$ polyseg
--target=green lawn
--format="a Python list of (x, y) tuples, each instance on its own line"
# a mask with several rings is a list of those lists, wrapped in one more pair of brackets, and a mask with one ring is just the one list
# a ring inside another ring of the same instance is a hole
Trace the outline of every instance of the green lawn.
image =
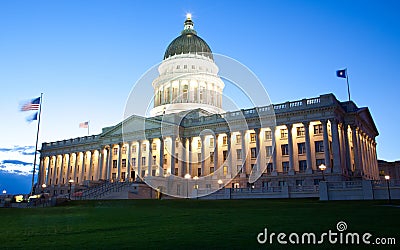
[[(162, 249), (233, 249), (275, 248), (308, 249), (344, 248), (342, 245), (279, 245), (275, 237), (273, 246), (267, 244), (261, 245), (257, 243), (257, 235), (267, 227), (269, 232), (282, 233), (321, 233), (329, 230), (336, 231), (336, 224), (340, 221), (346, 221), (348, 228), (345, 232), (372, 233), (370, 240), (376, 237), (395, 237), (399, 247), (400, 243), (400, 206), (386, 206), (386, 201), (335, 201), (325, 202), (309, 199), (291, 199), (289, 200), (226, 200), (214, 201), (192, 200), (124, 200), (102, 201), (73, 201), (63, 206), (43, 208), (17, 209), (0, 209), (0, 248), (11, 249), (19, 248), (58, 249), (70, 248), (77, 249), (114, 249), (121, 248), (142, 249), (147, 248)], [(364, 248), (377, 249), (377, 245), (370, 246), (360, 245), (359, 249)], [(385, 246), (382, 249), (389, 249), (395, 247)], [(345, 248), (355, 248), (354, 244)]]

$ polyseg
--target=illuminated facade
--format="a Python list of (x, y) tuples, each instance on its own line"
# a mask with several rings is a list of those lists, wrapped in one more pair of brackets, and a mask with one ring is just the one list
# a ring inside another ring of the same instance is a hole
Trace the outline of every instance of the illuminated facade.
[[(313, 98), (225, 113), (222, 109), (222, 92), (225, 85), (217, 75), (218, 69), (213, 60), (210, 48), (194, 31), (192, 20), (188, 18), (181, 36), (174, 40), (167, 49), (162, 63), (159, 68), (159, 77), (153, 81), (154, 95), (154, 107), (150, 117), (132, 116), (112, 127), (104, 128), (101, 134), (42, 144), (38, 182), (38, 187), (45, 183), (49, 191), (55, 194), (68, 193), (68, 181), (72, 179), (76, 188), (83, 187), (104, 180), (115, 182), (135, 181), (140, 179), (190, 175), (207, 178), (199, 184), (199, 189), (216, 188), (217, 182), (212, 180), (225, 180), (225, 186), (234, 188), (288, 186), (308, 186), (317, 185), (323, 179), (335, 181), (358, 179), (379, 179), (375, 137), (379, 134), (367, 107), (358, 108), (352, 101), (340, 102), (332, 93)], [(236, 117), (243, 117), (246, 123), (246, 128), (232, 128), (227, 121), (235, 121)], [(259, 116), (274, 111), (275, 118), (273, 123), (260, 123)], [(249, 181), (249, 175), (253, 172), (261, 172), (258, 179), (254, 182)], [(164, 121), (177, 129), (165, 130), (161, 128)], [(126, 137), (122, 132), (124, 124), (131, 129)], [(328, 168), (322, 173), (318, 166), (323, 164)], [(134, 125), (146, 123), (145, 130)], [(189, 74), (176, 76), (185, 69)], [(212, 131), (212, 134), (201, 134), (204, 130)]]

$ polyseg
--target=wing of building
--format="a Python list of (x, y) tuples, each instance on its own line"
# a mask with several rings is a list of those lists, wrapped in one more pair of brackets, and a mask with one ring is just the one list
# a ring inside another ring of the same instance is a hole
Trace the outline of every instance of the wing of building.
[[(379, 179), (375, 137), (379, 134), (368, 108), (358, 106), (352, 101), (341, 102), (332, 94), (326, 94), (316, 97), (232, 112), (222, 111), (222, 95), (224, 83), (218, 76), (218, 69), (209, 46), (204, 40), (197, 35), (192, 21), (189, 16), (184, 23), (184, 30), (167, 48), (163, 61), (159, 67), (159, 75), (152, 83), (154, 90), (154, 107), (151, 112), (151, 117), (144, 117), (133, 115), (115, 126), (104, 128), (100, 134), (53, 142), (42, 143), (38, 185), (46, 184), (49, 191), (54, 194), (68, 193), (69, 180), (74, 180), (75, 190), (83, 189), (95, 183), (104, 182), (120, 182), (144, 180), (150, 181), (157, 180), (157, 186), (177, 196), (183, 193), (179, 182), (170, 182), (171, 178), (182, 178), (186, 175), (203, 179), (196, 185), (196, 189), (212, 189), (222, 185), (235, 188), (252, 186), (259, 187), (316, 185), (323, 179), (335, 181), (358, 179)], [(273, 119), (262, 120), (273, 115)], [(246, 126), (235, 126), (244, 122)]]

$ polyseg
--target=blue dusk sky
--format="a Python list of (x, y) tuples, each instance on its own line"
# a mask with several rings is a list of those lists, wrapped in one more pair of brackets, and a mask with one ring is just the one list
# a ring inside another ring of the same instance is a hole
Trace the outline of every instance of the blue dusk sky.
[[(400, 137), (399, 89), (400, 81), (400, 26), (400, 1), (361, 1), (351, 0), (311, 1), (144, 1), (69, 1), (0, 1), (0, 83), (2, 87), (0, 102), (2, 120), (0, 124), (0, 189), (7, 189), (11, 192), (28, 192), (30, 183), (28, 176), (33, 160), (32, 147), (36, 139), (36, 122), (28, 123), (24, 119), (32, 113), (18, 111), (22, 102), (44, 93), (40, 136), (39, 143), (85, 136), (87, 131), (78, 127), (79, 123), (90, 120), (90, 134), (99, 134), (103, 127), (114, 125), (122, 120), (125, 104), (133, 85), (148, 69), (162, 60), (166, 47), (182, 31), (186, 13), (190, 12), (198, 33), (210, 46), (213, 52), (232, 57), (245, 65), (256, 74), (263, 84), (273, 104), (332, 93), (341, 101), (347, 101), (346, 79), (336, 78), (336, 69), (348, 68), (352, 100), (360, 107), (368, 106), (380, 134), (377, 138), (378, 158), (391, 161), (400, 159), (398, 144)], [(12, 176), (24, 176), (28, 181), (26, 186), (6, 183), (5, 175)]]

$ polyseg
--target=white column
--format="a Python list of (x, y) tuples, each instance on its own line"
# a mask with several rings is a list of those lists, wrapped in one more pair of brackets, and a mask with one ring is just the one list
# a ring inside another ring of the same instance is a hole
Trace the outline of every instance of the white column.
[(164, 162), (163, 156), (164, 158), (164, 141), (163, 137), (159, 137), (160, 142), (159, 155), (159, 171), (158, 176), (163, 176), (164, 172), (164, 166), (163, 168), (164, 163), (163, 160)]
[(141, 168), (141, 162), (142, 164), (141, 159), (142, 161), (141, 157), (141, 153), (142, 141), (140, 140), (138, 140), (137, 155), (138, 155), (137, 158), (137, 177), (138, 175), (139, 179), (142, 179), (143, 178), (141, 172), (142, 171)]
[(194, 138), (191, 137), (187, 138), (187, 139), (189, 143), (188, 148), (188, 172), (191, 176), (192, 174), (192, 145), (193, 139)]
[(206, 160), (205, 153), (205, 136), (203, 135), (200, 136), (201, 144), (201, 159), (199, 159), (201, 162), (201, 176), (205, 175), (205, 158)]
[(127, 169), (126, 174), (126, 181), (129, 182), (130, 182), (131, 176), (131, 150), (132, 142), (128, 142), (127, 145), (127, 157), (126, 162), (127, 166), (126, 169)]
[(360, 168), (361, 167), (360, 165), (359, 152), (360, 154), (359, 150), (357, 138), (357, 127), (355, 126), (351, 126), (352, 134), (353, 150), (354, 156), (355, 172), (355, 176), (363, 175), (360, 173), (362, 172)]
[(348, 135), (348, 125), (344, 123), (343, 124), (343, 134), (344, 138), (345, 156), (345, 160), (347, 168), (347, 172), (351, 172), (352, 171), (351, 158), (350, 147)]
[(47, 156), (48, 160), (47, 172), (46, 185), (49, 186), (49, 181), (51, 177), (50, 175), (51, 169), (51, 162), (52, 156), (48, 156), (48, 158)]
[(340, 145), (339, 141), (338, 124), (336, 120), (334, 118), (331, 122), (332, 136), (332, 140), (333, 160), (333, 172), (336, 173), (342, 173), (341, 167), (340, 154)]
[(148, 172), (147, 176), (152, 176), (151, 169), (152, 171), (152, 148), (153, 138), (149, 138), (151, 139), (148, 139), (149, 144), (148, 151)]
[(303, 124), (305, 131), (305, 144), (306, 156), (307, 166), (306, 173), (311, 174), (313, 169), (313, 164), (311, 156), (311, 151), (310, 138), (309, 127), (310, 123), (308, 120), (307, 122), (303, 122)]
[(78, 153), (76, 152), (73, 154), (75, 155), (74, 162), (74, 173), (73, 178), (75, 183), (78, 183), (76, 179), (77, 175), (76, 177), (77, 172), (78, 160)]
[(82, 184), (84, 180), (85, 170), (86, 170), (85, 165), (86, 165), (85, 162), (86, 164), (85, 157), (86, 153), (84, 150), (82, 153), (82, 160), (81, 169), (80, 176), (81, 174), (80, 181)]
[(218, 168), (219, 164), (218, 163), (218, 149), (219, 151), (218, 144), (218, 140), (219, 136), (220, 135), (216, 134), (214, 136), (214, 171), (215, 173)]
[(71, 161), (72, 153), (69, 153), (68, 155), (67, 166), (66, 181), (67, 185), (70, 178), (70, 173), (72, 168), (73, 167), (69, 165), (71, 165)]
[(92, 177), (93, 159), (94, 152), (92, 149), (90, 152), (90, 156), (89, 165), (87, 178), (90, 182), (92, 180), (91, 175)]
[(61, 162), (59, 175), (58, 180), (58, 186), (60, 187), (62, 183), (62, 179), (64, 167), (64, 159), (65, 155), (63, 153), (61, 156)]
[(254, 129), (255, 133), (256, 147), (256, 169), (257, 173), (259, 173), (261, 168), (260, 165), (261, 165), (261, 161), (260, 146), (260, 133), (261, 129), (260, 128), (256, 128)]
[(360, 173), (359, 171), (361, 178), (364, 174), (364, 165), (363, 152), (361, 138), (361, 131), (358, 127), (356, 136), (359, 155), (359, 167)]
[(171, 136), (170, 138), (171, 140), (171, 144), (170, 167), (170, 174), (173, 175), (177, 174), (178, 176), (178, 173), (175, 173), (175, 156), (176, 142), (176, 138), (175, 136)]
[(246, 130), (242, 130), (241, 132), (240, 130), (241, 140), (241, 151), (242, 167), (242, 173), (246, 174), (246, 155), (247, 157), (246, 150), (246, 141), (245, 143), (246, 135)]
[(108, 148), (107, 157), (108, 161), (106, 165), (107, 180), (110, 180), (111, 178), (112, 162), (113, 146), (111, 143)]
[(53, 171), (52, 185), (55, 186), (57, 175), (57, 167), (59, 155), (55, 155), (55, 157)]
[(121, 181), (121, 167), (122, 151), (123, 143), (119, 143), (118, 146), (118, 156), (117, 169), (118, 167), (117, 172), (118, 170), (117, 174), (116, 181)]
[[(328, 171), (328, 168), (332, 167), (331, 165), (330, 156), (330, 152), (328, 136), (327, 122), (329, 121), (325, 120), (322, 120), (321, 123), (322, 123), (323, 131), (323, 137), (324, 155), (324, 159), (325, 165), (327, 168)], [(317, 170), (319, 166), (316, 166), (316, 168)], [(327, 170), (326, 172), (328, 172)], [(330, 169), (329, 170), (330, 172)]]
[(103, 162), (103, 159), (104, 149), (102, 146), (99, 151), (97, 152), (99, 152), (98, 157), (98, 165), (96, 177), (98, 181), (99, 180), (102, 179)]
[(277, 153), (276, 138), (275, 133), (276, 127), (274, 126), (272, 127), (270, 127), (271, 133), (272, 144), (271, 144), (273, 152), (272, 153), (272, 158), (273, 170), (271, 174), (271, 175), (276, 176), (277, 176), (278, 172), (277, 173), (277, 168), (276, 151)]
[(292, 129), (293, 124), (287, 124), (286, 127), (287, 127), (288, 137), (288, 144), (289, 162), (289, 170), (288, 175), (294, 175), (294, 164), (293, 155), (294, 157), (293, 148)]

